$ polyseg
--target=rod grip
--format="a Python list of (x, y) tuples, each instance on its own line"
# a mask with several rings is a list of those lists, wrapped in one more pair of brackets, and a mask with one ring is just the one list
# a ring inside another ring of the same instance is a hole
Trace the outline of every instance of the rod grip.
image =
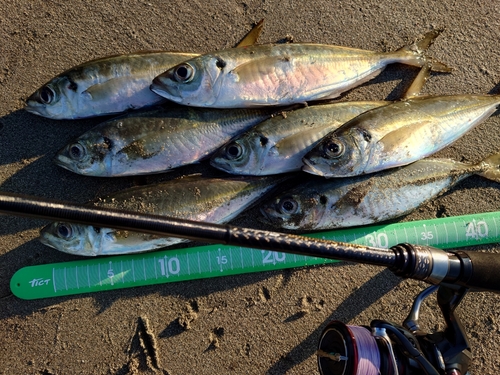
[(469, 275), (463, 275), (458, 282), (458, 283), (470, 288), (478, 290), (485, 290), (500, 293), (500, 254), (496, 253), (469, 251), (471, 252), (457, 251), (455, 253), (461, 260), (463, 264), (467, 264), (470, 260), (471, 268)]

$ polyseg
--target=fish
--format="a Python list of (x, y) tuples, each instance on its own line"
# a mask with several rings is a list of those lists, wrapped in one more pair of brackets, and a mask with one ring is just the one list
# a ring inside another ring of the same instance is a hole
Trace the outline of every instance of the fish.
[(132, 113), (103, 123), (88, 131), (64, 147), (56, 154), (54, 161), (57, 165), (81, 175), (101, 177), (111, 177), (158, 173), (167, 171), (185, 165), (194, 163), (208, 157), (220, 147), (237, 135), (277, 113), (275, 108), (222, 110), (218, 109), (205, 109), (185, 107), (163, 107), (145, 111)]
[(272, 44), (251, 46), (243, 48), (221, 50), (199, 56), (181, 63), (154, 78), (151, 88), (155, 93), (180, 104), (201, 107), (223, 108), (271, 106), (280, 106), (316, 100), (335, 98), (342, 93), (375, 77), (389, 64), (400, 63), (420, 67), (430, 62), (434, 71), (443, 72), (451, 72), (449, 67), (425, 55), (426, 50), (441, 31), (435, 30), (426, 34), (422, 40), (393, 52), (384, 53), (330, 45), (314, 44)]
[[(216, 178), (204, 178), (198, 175), (192, 175), (154, 185), (133, 187), (92, 202), (90, 205), (102, 208), (111, 208), (142, 213), (161, 215), (183, 219), (222, 224), (228, 222), (247, 209), (289, 177), (260, 177), (246, 178), (238, 177)], [(128, 254), (148, 251), (188, 241), (184, 239), (166, 237), (129, 231), (78, 224), (59, 222), (53, 222), (42, 229), (39, 240), (45, 245), (70, 254), (85, 256)]]
[(260, 209), (267, 222), (277, 227), (299, 231), (310, 231), (367, 225), (400, 217), (409, 213), (422, 204), (444, 193), (469, 176), (478, 175), (500, 183), (500, 153), (490, 156), (476, 164), (468, 164), (446, 159), (424, 159), (406, 166), (367, 175), (335, 179), (326, 179), (314, 176), (309, 180), (277, 195), (261, 205)]
[(339, 128), (325, 136), (303, 159), (304, 164), (303, 171), (328, 178), (353, 176), (371, 173), (408, 164), (428, 156), (448, 146), (479, 124), (483, 122), (495, 112), (500, 102), (500, 96), (492, 95), (448, 95), (444, 96), (416, 96), (362, 113)]
[[(89, 61), (67, 70), (50, 80), (28, 97), (25, 109), (30, 113), (52, 119), (76, 119), (115, 114), (164, 103), (165, 99), (152, 92), (149, 87), (154, 77), (168, 69), (184, 61), (200, 55), (196, 53), (190, 53), (159, 51), (149, 51), (110, 56)], [(255, 44), (263, 26), (262, 19), (243, 39), (236, 47)]]
[(302, 158), (326, 135), (351, 119), (364, 112), (377, 107), (389, 104), (389, 101), (357, 101), (315, 105), (282, 113), (262, 122), (236, 138), (221, 148), (211, 157), (210, 164), (214, 167), (232, 174), (247, 175), (268, 175), (300, 171), (303, 165)]

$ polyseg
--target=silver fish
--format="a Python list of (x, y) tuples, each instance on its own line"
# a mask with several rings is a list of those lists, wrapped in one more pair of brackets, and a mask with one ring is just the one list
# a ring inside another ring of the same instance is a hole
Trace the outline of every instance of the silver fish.
[(346, 102), (318, 105), (295, 110), (278, 115), (264, 121), (230, 142), (215, 153), (211, 159), (211, 165), (232, 174), (249, 175), (267, 175), (291, 172), (300, 170), (303, 166), (302, 159), (308, 151), (326, 135), (351, 119), (368, 110), (391, 103), (386, 101), (361, 101), (359, 102)]
[(450, 72), (450, 68), (425, 56), (425, 51), (440, 32), (432, 31), (418, 42), (394, 52), (383, 53), (337, 46), (314, 44), (285, 44), (252, 46), (244, 48), (222, 50), (200, 56), (177, 65), (154, 79), (151, 89), (158, 94), (172, 101), (187, 105), (203, 107), (226, 108), (278, 105), (286, 105), (314, 100), (332, 98), (375, 77), (388, 65), (396, 62), (420, 67), (430, 62), (434, 71)]
[(181, 166), (197, 162), (209, 156), (225, 143), (237, 135), (271, 116), (277, 111), (273, 108), (220, 110), (221, 109), (202, 109), (186, 107), (161, 108), (139, 113), (135, 113), (105, 122), (88, 131), (58, 152), (54, 160), (56, 164), (78, 174), (102, 177), (111, 177), (164, 172)]
[[(195, 53), (187, 53), (160, 51), (153, 51), (111, 56), (90, 61), (77, 66), (64, 72), (52, 79), (32, 94), (27, 100), (26, 110), (34, 114), (53, 119), (74, 119), (113, 114), (154, 105), (166, 101), (151, 91), (149, 87), (154, 77), (168, 69), (186, 60), (199, 56)], [(263, 19), (249, 32), (237, 46), (247, 46), (255, 43), (262, 29)]]
[(328, 177), (344, 177), (371, 173), (389, 168), (405, 165), (435, 153), (452, 143), (493, 114), (500, 103), (500, 96), (480, 95), (454, 95), (443, 96), (415, 97), (365, 112), (347, 123), (339, 129), (326, 136), (303, 159), (305, 172)]
[(399, 217), (409, 213), (423, 203), (441, 194), (463, 179), (475, 174), (500, 182), (500, 154), (496, 154), (475, 165), (466, 164), (446, 159), (429, 159), (418, 161), (407, 166), (364, 176), (336, 179), (315, 178), (278, 195), (261, 206), (261, 212), (272, 224), (282, 228), (302, 231), (340, 228), (370, 224)]
[[(109, 196), (94, 203), (96, 207), (113, 208), (136, 212), (163, 215), (179, 218), (214, 223), (226, 223), (245, 210), (284, 179), (268, 177), (254, 178), (203, 178), (199, 176), (191, 176), (155, 185), (135, 187)], [(156, 249), (187, 241), (179, 238), (166, 238), (153, 235), (108, 228), (99, 228), (85, 225), (54, 222), (41, 230), (40, 241), (46, 245), (67, 253), (85, 256), (110, 255), (142, 252)]]

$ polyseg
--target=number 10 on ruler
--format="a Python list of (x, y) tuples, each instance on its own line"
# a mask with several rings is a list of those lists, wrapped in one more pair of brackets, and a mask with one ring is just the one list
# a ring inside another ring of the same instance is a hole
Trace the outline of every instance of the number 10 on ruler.
[(161, 275), (167, 277), (167, 278), (171, 275), (175, 275), (179, 274), (180, 270), (180, 263), (178, 258), (176, 257), (169, 257), (165, 256), (162, 258), (158, 259), (160, 266)]

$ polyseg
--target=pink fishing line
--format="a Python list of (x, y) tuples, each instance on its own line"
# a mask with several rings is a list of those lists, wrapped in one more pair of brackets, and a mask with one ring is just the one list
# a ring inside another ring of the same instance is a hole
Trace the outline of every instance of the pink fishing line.
[(381, 362), (379, 349), (376, 342), (376, 339), (372, 336), (370, 331), (363, 327), (347, 325), (348, 328), (355, 343), (357, 350), (357, 369), (355, 375), (376, 375), (380, 374), (380, 368)]

